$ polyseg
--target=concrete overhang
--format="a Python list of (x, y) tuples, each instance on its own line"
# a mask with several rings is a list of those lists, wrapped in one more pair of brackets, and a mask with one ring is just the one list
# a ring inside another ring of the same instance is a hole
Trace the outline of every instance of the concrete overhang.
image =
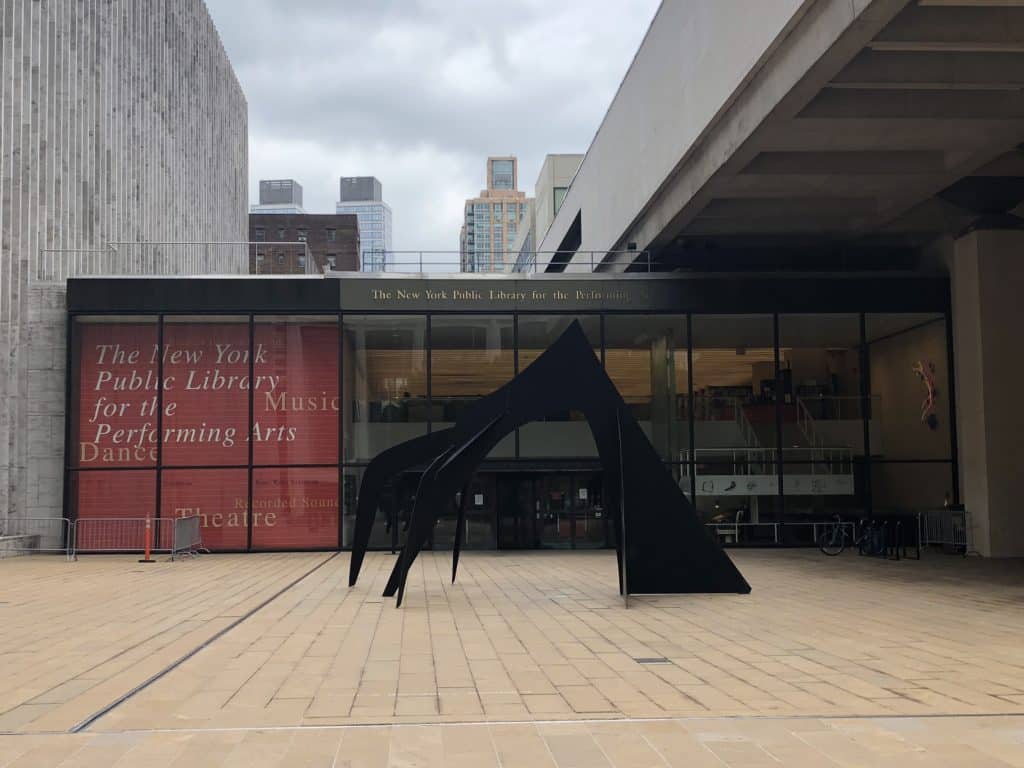
[[(921, 248), (944, 235), (956, 235), (979, 219), (1013, 210), (1024, 198), (1024, 156), (1019, 148), (1024, 140), (1024, 1), (1010, 0), (811, 0), (798, 9), (781, 37), (675, 166), (666, 165), (660, 186), (606, 242), (588, 241), (587, 208), (559, 212), (582, 217), (582, 249), (624, 250), (628, 244), (652, 251), (663, 264), (688, 267), (687, 254), (698, 253), (706, 268), (710, 255), (739, 249), (788, 248), (850, 253)], [(623, 269), (629, 259), (620, 255), (607, 259), (602, 269)], [(557, 218), (543, 249), (558, 235)], [(683, 99), (689, 83), (684, 79), (676, 94)], [(622, 87), (643, 88), (627, 78)], [(591, 178), (602, 178), (599, 169), (591, 169)], [(644, 151), (643, 147), (623, 147), (623, 151)], [(590, 152), (577, 178), (584, 176)]]

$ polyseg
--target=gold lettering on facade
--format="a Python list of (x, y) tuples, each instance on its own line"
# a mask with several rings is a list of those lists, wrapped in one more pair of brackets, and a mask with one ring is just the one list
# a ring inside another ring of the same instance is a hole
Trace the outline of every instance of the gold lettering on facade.
[(414, 288), (410, 287), (390, 289), (378, 288), (369, 289), (370, 302), (390, 305), (410, 303), (436, 305), (477, 303), (484, 304), (493, 303), (504, 304), (513, 303), (520, 306), (538, 305), (542, 306), (563, 305), (573, 306), (578, 304), (631, 305), (638, 297), (642, 304), (650, 298), (645, 286), (573, 287), (561, 288), (548, 286), (535, 288), (526, 287), (502, 288), (432, 287)]

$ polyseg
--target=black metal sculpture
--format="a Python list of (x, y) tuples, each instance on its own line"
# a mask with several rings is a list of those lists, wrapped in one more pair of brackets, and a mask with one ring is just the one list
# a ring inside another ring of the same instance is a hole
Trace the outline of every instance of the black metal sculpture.
[(388, 479), (411, 467), (427, 464), (418, 486), (405, 543), (390, 576), (384, 595), (396, 597), (401, 606), (408, 571), (444, 509), (461, 489), (453, 557), (453, 582), (456, 575), (469, 479), (496, 444), (520, 425), (574, 409), (582, 412), (591, 428), (604, 471), (606, 507), (612, 511), (621, 594), (750, 592), (749, 585), (703, 525), (596, 358), (579, 323), (575, 322), (535, 361), (504, 386), (475, 403), (453, 427), (405, 442), (379, 454), (367, 468), (359, 491), (349, 584), (355, 585), (366, 551), (381, 490)]

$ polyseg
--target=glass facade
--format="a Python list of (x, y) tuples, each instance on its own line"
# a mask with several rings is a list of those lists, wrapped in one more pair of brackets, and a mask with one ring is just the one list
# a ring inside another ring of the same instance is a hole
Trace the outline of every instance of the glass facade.
[(386, 203), (379, 201), (336, 202), (336, 214), (356, 214), (360, 240), (361, 262), (361, 272), (377, 272), (386, 271), (393, 265), (392, 231), (392, 211)]
[[(508, 382), (547, 349), (573, 321), (579, 321), (598, 359), (667, 467), (705, 521), (763, 523), (767, 532), (777, 523), (939, 506), (957, 500), (946, 314), (728, 314), (624, 312), (451, 312), (102, 316), (76, 314), (71, 325), (70, 420), (67, 458), (69, 514), (78, 517), (201, 517), (204, 544), (212, 550), (330, 549), (350, 546), (359, 487), (366, 466), (380, 452), (416, 436), (449, 427), (476, 401)], [(470, 484), (464, 540), (466, 548), (525, 547), (582, 548), (611, 545), (601, 469), (587, 422), (574, 410), (522, 426), (494, 447)], [(382, 495), (370, 546), (399, 547), (416, 493), (419, 468), (392, 479)], [(433, 533), (432, 547), (449, 549), (455, 536), (456, 499)], [(746, 533), (751, 544), (761, 535), (756, 527)]]

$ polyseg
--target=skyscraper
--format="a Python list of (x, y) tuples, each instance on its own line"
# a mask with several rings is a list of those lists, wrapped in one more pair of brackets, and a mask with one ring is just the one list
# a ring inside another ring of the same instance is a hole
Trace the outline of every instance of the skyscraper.
[(302, 186), (296, 181), (292, 179), (277, 179), (275, 180), (261, 180), (259, 184), (259, 203), (250, 205), (250, 214), (304, 214), (302, 192)]
[(361, 251), (361, 271), (386, 271), (391, 262), (392, 240), (392, 213), (390, 207), (382, 199), (382, 185), (376, 177), (340, 177), (339, 201), (336, 205), (336, 214), (355, 214), (358, 220)]
[(469, 199), (465, 202), (464, 221), (460, 235), (460, 262), (462, 272), (483, 272), (508, 271), (515, 262), (515, 255), (512, 250), (517, 235), (519, 224), (525, 214), (528, 200), (525, 193), (517, 190), (517, 159), (513, 156), (487, 158), (487, 187), (478, 197)]

